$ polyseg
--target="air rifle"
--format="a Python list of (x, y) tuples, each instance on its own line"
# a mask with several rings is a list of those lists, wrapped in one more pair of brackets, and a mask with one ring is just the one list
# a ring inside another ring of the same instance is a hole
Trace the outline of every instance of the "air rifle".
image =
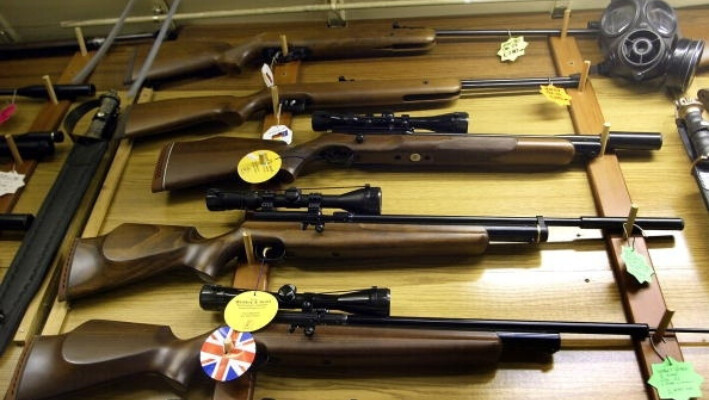
[[(412, 368), (420, 374), (445, 371), (456, 374), (487, 370), (504, 361), (533, 361), (547, 363), (560, 344), (560, 335), (552, 333), (499, 332), (435, 329), (398, 329), (346, 326), (320, 326), (315, 337), (291, 332), (291, 324), (273, 323), (254, 334), (257, 349), (253, 370), (285, 373), (306, 370), (311, 372), (341, 370), (367, 372), (376, 372), (381, 375), (411, 373)], [(200, 362), (200, 350), (212, 331), (187, 339), (177, 338), (167, 326), (112, 321), (90, 320), (64, 335), (35, 337), (27, 348), (19, 365), (6, 400), (40, 400), (75, 394), (90, 388), (156, 376), (180, 395), (207, 379)]]
[[(332, 370), (360, 371), (380, 374), (445, 372), (455, 374), (468, 373), (506, 361), (548, 363), (561, 346), (561, 334), (628, 335), (634, 340), (644, 339), (658, 331), (645, 324), (545, 321), (489, 320), (454, 318), (398, 317), (333, 313), (323, 309), (298, 312), (278, 311), (273, 321), (265, 328), (253, 333), (256, 349), (251, 369), (266, 372), (291, 373), (295, 371), (306, 371), (310, 374)], [(167, 326), (110, 321), (92, 320), (67, 333), (54, 336), (36, 336), (27, 347), (15, 372), (7, 400), (39, 400), (75, 393), (97, 386), (157, 375), (179, 394), (184, 393), (205, 376), (201, 369), (200, 354), (207, 339), (226, 347), (235, 345), (231, 330), (226, 327), (188, 339), (178, 339)], [(690, 328), (669, 328), (664, 331), (671, 334), (679, 332), (705, 333), (709, 330)], [(225, 368), (235, 368), (230, 362)], [(222, 292), (232, 291), (223, 287)]]
[[(307, 166), (324, 162), (329, 165), (348, 167), (353, 166), (373, 166), (414, 170), (447, 168), (457, 170), (468, 168), (508, 170), (546, 170), (564, 167), (575, 161), (593, 158), (599, 155), (602, 147), (600, 136), (570, 135), (525, 136), (439, 133), (410, 134), (403, 129), (384, 127), (379, 131), (371, 125), (385, 125), (368, 117), (335, 117), (322, 113), (313, 117), (313, 128), (343, 129), (346, 133), (326, 133), (313, 140), (290, 147), (285, 142), (229, 137), (217, 137), (191, 142), (172, 142), (163, 147), (156, 165), (151, 187), (153, 192), (176, 190), (202, 184), (212, 184), (221, 180), (242, 181), (235, 166), (246, 155), (257, 150), (270, 150), (277, 153), (281, 160), (280, 170), (271, 180), (283, 182), (293, 182)], [(661, 133), (612, 132), (609, 137), (606, 150), (658, 150), (662, 144)]]
[[(524, 36), (559, 36), (562, 32), (557, 29), (529, 29), (445, 30), (416, 27), (403, 27), (395, 24), (391, 27), (350, 27), (314, 33), (291, 33), (287, 35), (288, 54), (283, 56), (281, 35), (276, 32), (264, 32), (236, 46), (225, 43), (203, 42), (183, 42), (164, 47), (148, 76), (151, 80), (163, 80), (189, 75), (206, 70), (220, 70), (224, 73), (237, 73), (249, 65), (300, 60), (411, 55), (420, 54), (431, 50), (439, 39), (453, 38), (458, 40), (465, 38)], [(676, 13), (665, 1), (643, 0), (613, 0), (605, 10), (599, 23), (591, 22), (586, 29), (568, 29), (567, 35), (597, 37), (605, 59), (594, 68), (596, 72), (609, 76), (616, 76), (638, 82), (662, 78), (668, 88), (682, 92), (690, 85), (697, 68), (709, 66), (709, 57), (702, 58), (704, 42), (680, 37)]]
[[(559, 29), (467, 30), (445, 30), (417, 27), (402, 27), (394, 23), (391, 27), (347, 27), (317, 32), (288, 33), (287, 37), (288, 54), (283, 56), (281, 35), (276, 32), (264, 32), (250, 38), (244, 42), (234, 46), (224, 42), (185, 41), (165, 44), (147, 76), (149, 81), (163, 81), (192, 76), (199, 72), (211, 72), (218, 70), (224, 73), (238, 73), (249, 67), (259, 66), (265, 63), (314, 60), (371, 57), (402, 56), (423, 54), (433, 49), (438, 38), (485, 37), (506, 37), (510, 35), (539, 36), (561, 35)], [(568, 35), (597, 36), (599, 31), (597, 27), (592, 26), (587, 29), (569, 29)], [(131, 80), (135, 79), (138, 69), (134, 67)]]
[[(537, 89), (541, 85), (551, 84), (564, 88), (578, 88), (580, 75), (567, 77), (552, 77), (501, 79), (461, 80), (448, 78), (374, 81), (340, 80), (336, 82), (300, 83), (278, 85), (279, 95), (282, 111), (301, 113), (307, 110), (333, 108), (348, 109), (368, 107), (394, 106), (407, 108), (443, 105), (457, 99), (465, 92), (485, 90)], [(210, 122), (218, 122), (234, 126), (238, 126), (262, 112), (273, 111), (271, 92), (270, 88), (265, 88), (249, 96), (239, 97), (226, 95), (216, 96), (181, 98), (135, 104), (131, 106), (130, 117), (126, 122), (125, 137), (142, 137)]]
[[(174, 269), (190, 268), (205, 280), (213, 280), (244, 252), (244, 232), (251, 235), (255, 253), (265, 260), (301, 258), (332, 259), (364, 259), (438, 256), (467, 257), (484, 253), (490, 243), (539, 243), (547, 240), (549, 227), (562, 226), (622, 232), (626, 217), (583, 217), (579, 218), (426, 216), (422, 215), (381, 215), (381, 192), (379, 188), (367, 187), (339, 195), (304, 194), (296, 188), (282, 194), (267, 192), (251, 192), (231, 193), (211, 189), (207, 196), (208, 208), (215, 210), (250, 208), (245, 213), (245, 221), (237, 229), (212, 238), (202, 237), (194, 227), (138, 224), (124, 224), (105, 235), (93, 238), (77, 239), (64, 267), (59, 292), (60, 299), (77, 298), (116, 287)], [(635, 233), (645, 230), (683, 230), (683, 220), (678, 218), (637, 218)], [(322, 208), (338, 208), (346, 211), (323, 215)], [(305, 208), (309, 211), (278, 211), (277, 207)]]

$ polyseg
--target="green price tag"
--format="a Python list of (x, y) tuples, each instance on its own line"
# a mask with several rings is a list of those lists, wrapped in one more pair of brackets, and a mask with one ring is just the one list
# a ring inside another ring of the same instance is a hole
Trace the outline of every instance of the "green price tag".
[(525, 50), (529, 44), (529, 43), (525, 41), (523, 35), (518, 37), (511, 37), (500, 45), (500, 49), (497, 54), (497, 55), (501, 57), (501, 62), (508, 61), (514, 62), (516, 59), (525, 54)]
[(650, 282), (651, 278), (655, 271), (648, 265), (643, 256), (639, 254), (630, 246), (622, 246), (622, 252), (621, 257), (626, 266), (626, 270), (640, 283)]
[(652, 375), (648, 382), (651, 385), (656, 388), (661, 399), (688, 400), (692, 398), (697, 398), (702, 397), (700, 386), (704, 379), (695, 372), (693, 366), (688, 362), (681, 362), (676, 360), (671, 357), (667, 357), (662, 363), (652, 364)]

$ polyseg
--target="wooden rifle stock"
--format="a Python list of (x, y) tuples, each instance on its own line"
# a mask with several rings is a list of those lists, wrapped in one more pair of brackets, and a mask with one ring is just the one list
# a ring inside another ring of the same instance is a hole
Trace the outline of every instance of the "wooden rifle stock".
[[(292, 33), (287, 35), (289, 54), (285, 59), (292, 60), (327, 59), (333, 58), (391, 56), (419, 54), (431, 50), (435, 44), (435, 30), (427, 28), (417, 28), (397, 29), (390, 27), (382, 27), (329, 29), (325, 32), (309, 33)], [(248, 66), (261, 63), (270, 63), (272, 59), (281, 49), (280, 33), (275, 32), (263, 32), (233, 47), (227, 43), (197, 42), (167, 43), (162, 46), (159, 54), (147, 75), (147, 80), (164, 80), (216, 68), (225, 73), (238, 73)], [(142, 62), (136, 62), (132, 76), (134, 80)], [(145, 47), (137, 59), (144, 58), (148, 51)]]
[(484, 228), (472, 226), (361, 224), (331, 224), (326, 232), (318, 233), (313, 229), (303, 230), (300, 223), (277, 223), (248, 221), (235, 230), (213, 238), (204, 238), (192, 227), (138, 224), (123, 224), (108, 234), (94, 238), (77, 239), (63, 269), (59, 292), (60, 300), (76, 298), (123, 285), (174, 269), (187, 268), (194, 270), (203, 280), (211, 281), (232, 264), (243, 252), (243, 232), (248, 231), (251, 235), (258, 254), (268, 247), (268, 258), (289, 258), (354, 259), (382, 257), (465, 256), (480, 254), (486, 250), (489, 239)]
[[(476, 368), (490, 368), (500, 361), (534, 354), (545, 355), (544, 362), (549, 362), (549, 349), (537, 348), (558, 340), (558, 334), (539, 335), (524, 340), (519, 344), (505, 339), (495, 332), (455, 331), (447, 330), (333, 326), (319, 326), (314, 336), (305, 336), (300, 331), (290, 332), (287, 324), (272, 324), (253, 334), (257, 345), (256, 360), (251, 368), (282, 373), (304, 373), (328, 370), (375, 372), (381, 374), (447, 372), (455, 373), (468, 372)], [(55, 336), (37, 336), (26, 349), (13, 378), (6, 400), (39, 400), (75, 393), (97, 386), (155, 375), (160, 377), (179, 393), (186, 391), (201, 376), (199, 354), (201, 346), (209, 333), (185, 340), (176, 338), (168, 326), (96, 320), (83, 323), (72, 332)]]
[(226, 137), (217, 137), (194, 142), (174, 142), (163, 148), (154, 172), (152, 187), (153, 192), (179, 189), (226, 179), (239, 180), (235, 165), (237, 161), (252, 151), (264, 149), (276, 151), (281, 157), (282, 165), (276, 179), (286, 182), (291, 182), (296, 179), (304, 167), (316, 161), (325, 161), (339, 165), (379, 165), (412, 168), (441, 167), (458, 168), (486, 166), (491, 167), (517, 166), (534, 167), (560, 167), (573, 162), (576, 152), (573, 144), (563, 138), (545, 137), (422, 134), (418, 135), (363, 135), (360, 140), (355, 134), (322, 134), (316, 139), (290, 148), (284, 142)]
[[(457, 99), (461, 93), (461, 81), (454, 79), (432, 79), (428, 80), (353, 81), (289, 84), (279, 85), (279, 96), (286, 110), (308, 109), (313, 106), (320, 108), (353, 108), (367, 106), (420, 105), (440, 105)], [(266, 88), (256, 93), (246, 97), (218, 96), (172, 99), (132, 105), (125, 129), (125, 137), (142, 137), (208, 122), (218, 122), (237, 126), (262, 111), (271, 111), (272, 107), (270, 90)]]
[(25, 349), (7, 393), (6, 400), (30, 400), (49, 399), (77, 392), (92, 387), (139, 376), (158, 375), (166, 381), (175, 389), (182, 392), (186, 391), (196, 374), (200, 373), (199, 350), (207, 334), (188, 340), (177, 339), (169, 327), (121, 322), (96, 320), (84, 323), (70, 333), (54, 336), (36, 336)]

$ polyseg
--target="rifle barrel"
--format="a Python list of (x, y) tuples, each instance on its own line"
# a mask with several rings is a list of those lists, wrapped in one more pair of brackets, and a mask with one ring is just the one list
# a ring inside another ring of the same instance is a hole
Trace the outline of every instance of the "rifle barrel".
[[(429, 224), (452, 225), (480, 225), (485, 227), (498, 225), (504, 227), (528, 226), (533, 227), (539, 225), (573, 227), (578, 227), (582, 229), (608, 229), (615, 230), (622, 229), (622, 225), (627, 221), (627, 217), (589, 217), (567, 218), (527, 217), (489, 217), (467, 216), (435, 216), (413, 215), (363, 215), (345, 212), (336, 212), (330, 215), (321, 215), (322, 222), (345, 223), (373, 223), (396, 224)], [(275, 211), (277, 212), (247, 212), (247, 219), (262, 221), (302, 222), (313, 216), (307, 212)], [(635, 226), (644, 230), (682, 230), (684, 226), (683, 218), (636, 218)]]
[[(459, 37), (499, 37), (515, 35), (516, 36), (553, 36), (562, 34), (560, 29), (513, 29), (507, 30), (501, 29), (469, 30), (462, 29), (460, 30), (436, 30), (436, 38)], [(567, 34), (571, 36), (589, 36), (594, 37), (599, 35), (599, 29), (588, 28), (584, 29), (568, 29)]]
[[(525, 217), (426, 216), (408, 215), (362, 215), (346, 212), (338, 212), (328, 215), (315, 215), (309, 212), (289, 211), (246, 211), (246, 220), (281, 222), (297, 222), (314, 225), (318, 230), (322, 230), (325, 223), (370, 223), (393, 224), (450, 225), (477, 225), (486, 229), (490, 240), (502, 242), (536, 243), (545, 242), (548, 238), (548, 226), (577, 227), (584, 229), (602, 229), (617, 232), (622, 232), (626, 217), (589, 217), (567, 218)], [(638, 234), (645, 230), (682, 230), (685, 222), (680, 218), (636, 218), (634, 226), (633, 234)]]
[[(607, 148), (610, 150), (622, 149), (623, 150), (659, 150), (663, 143), (662, 134), (658, 132), (610, 132), (608, 139)], [(576, 147), (577, 151), (595, 156), (600, 150), (601, 143), (600, 136), (592, 135), (560, 135), (555, 137), (565, 139), (572, 143)]]
[(468, 80), (462, 80), (461, 85), (463, 90), (484, 89), (511, 89), (534, 88), (539, 86), (552, 84), (555, 86), (563, 88), (574, 88), (578, 87), (580, 80), (580, 75), (571, 75), (573, 76), (559, 77), (520, 78), (516, 79), (490, 79)]
[[(449, 318), (417, 317), (381, 317), (365, 315), (352, 315), (323, 312), (319, 313), (310, 313), (279, 311), (274, 320), (281, 323), (286, 323), (302, 327), (322, 325), (340, 325), (385, 327), (392, 328), (495, 331), (523, 333), (549, 333), (611, 335), (628, 335), (635, 339), (644, 339), (657, 330), (641, 323), (582, 322), (481, 319)], [(704, 334), (709, 333), (709, 329), (695, 328), (669, 328), (664, 331), (670, 333), (689, 333)]]

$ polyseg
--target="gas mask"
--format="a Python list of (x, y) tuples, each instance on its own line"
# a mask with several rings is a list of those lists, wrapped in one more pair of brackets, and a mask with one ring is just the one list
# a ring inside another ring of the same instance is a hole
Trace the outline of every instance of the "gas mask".
[(636, 81), (642, 81), (665, 77), (665, 86), (670, 89), (684, 92), (691, 83), (704, 47), (704, 42), (680, 38), (676, 15), (673, 9), (664, 1), (654, 0), (613, 0), (601, 18), (599, 40), (600, 46), (606, 58), (598, 67), (599, 73), (610, 76), (617, 76)]

